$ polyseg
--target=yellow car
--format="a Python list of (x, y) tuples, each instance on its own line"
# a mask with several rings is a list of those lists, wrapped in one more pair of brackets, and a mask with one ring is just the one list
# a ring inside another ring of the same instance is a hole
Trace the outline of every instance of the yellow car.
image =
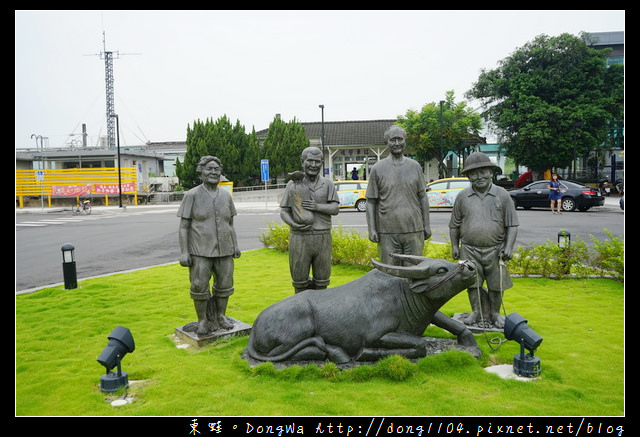
[(430, 208), (447, 207), (452, 207), (459, 192), (470, 185), (470, 181), (465, 177), (450, 177), (452, 178), (447, 178), (436, 180), (428, 184), (426, 189)]
[(334, 184), (340, 200), (340, 208), (355, 207), (358, 211), (362, 212), (366, 211), (366, 205), (367, 201), (366, 197), (367, 181), (353, 180), (351, 181), (336, 181)]

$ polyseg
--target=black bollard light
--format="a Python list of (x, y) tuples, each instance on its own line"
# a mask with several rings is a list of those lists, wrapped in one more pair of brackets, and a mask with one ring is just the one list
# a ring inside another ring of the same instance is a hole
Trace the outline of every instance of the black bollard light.
[(560, 262), (562, 267), (562, 274), (570, 274), (570, 267), (568, 261), (568, 250), (570, 249), (571, 241), (571, 233), (568, 231), (563, 229), (558, 232), (557, 236), (558, 246), (561, 250), (560, 258)]
[(63, 264), (62, 263), (63, 271), (64, 282), (66, 290), (77, 288), (77, 282), (76, 265), (74, 255), (74, 245), (68, 244), (63, 245), (61, 249), (62, 250)]
[(563, 229), (559, 231), (557, 235), (558, 247), (562, 249), (566, 249), (570, 248), (571, 238), (571, 233), (568, 231)]

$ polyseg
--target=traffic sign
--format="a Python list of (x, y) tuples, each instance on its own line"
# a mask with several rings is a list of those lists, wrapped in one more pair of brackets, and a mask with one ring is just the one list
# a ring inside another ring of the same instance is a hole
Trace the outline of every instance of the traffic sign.
[(268, 159), (262, 159), (261, 162), (261, 179), (264, 183), (265, 182), (270, 180), (269, 175), (269, 163)]

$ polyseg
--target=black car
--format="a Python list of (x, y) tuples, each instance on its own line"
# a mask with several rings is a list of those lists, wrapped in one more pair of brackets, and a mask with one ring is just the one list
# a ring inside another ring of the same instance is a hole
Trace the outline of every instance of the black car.
[[(563, 211), (573, 211), (577, 209), (581, 211), (586, 211), (592, 207), (604, 205), (604, 197), (599, 189), (590, 187), (576, 182), (560, 180), (562, 197), (561, 204)], [(550, 208), (550, 202), (548, 198), (549, 191), (548, 187), (549, 181), (545, 180), (539, 180), (531, 183), (519, 189), (510, 190), (509, 192), (516, 208), (520, 207), (527, 209), (534, 207)]]

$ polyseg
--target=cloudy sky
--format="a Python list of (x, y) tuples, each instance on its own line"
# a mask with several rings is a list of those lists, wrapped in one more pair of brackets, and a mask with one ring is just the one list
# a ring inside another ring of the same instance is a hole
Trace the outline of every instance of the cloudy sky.
[(625, 31), (625, 10), (449, 11), (275, 10), (263, 11), (117, 11), (16, 11), (15, 19), (15, 148), (34, 148), (37, 135), (48, 138), (48, 147), (67, 147), (81, 140), (82, 124), (86, 125), (90, 145), (96, 145), (100, 136), (106, 135), (105, 51), (114, 52), (115, 113), (119, 114), (121, 146), (167, 141), (185, 141), (187, 127), (196, 120), (217, 119), (225, 115), (235, 124), (237, 120), (249, 131), (266, 129), (277, 113), (287, 122), (294, 118), (303, 122), (321, 121), (320, 103), (324, 105), (324, 121), (390, 119), (444, 98), (446, 92), (453, 89), (457, 100), (462, 100), (482, 70), (496, 68), (498, 62), (539, 35), (557, 36), (563, 33)]

